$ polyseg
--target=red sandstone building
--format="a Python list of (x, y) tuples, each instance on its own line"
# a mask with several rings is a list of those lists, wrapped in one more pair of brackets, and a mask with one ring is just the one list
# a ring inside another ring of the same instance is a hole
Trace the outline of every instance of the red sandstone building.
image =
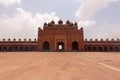
[(111, 51), (120, 51), (120, 41), (119, 39), (115, 40), (114, 39), (110, 40), (106, 39), (107, 40), (100, 39), (102, 40), (94, 40), (90, 39), (89, 42), (86, 38), (84, 41), (84, 33), (83, 28), (79, 29), (77, 23), (74, 23), (74, 24), (69, 21), (66, 21), (66, 22), (64, 25), (62, 20), (60, 20), (59, 19), (58, 24), (55, 24), (54, 20), (47, 24), (47, 23), (44, 24), (43, 29), (39, 28), (38, 31), (38, 39), (36, 39), (33, 41), (32, 42), (30, 38), (28, 41), (25, 39), (22, 41), (21, 39), (17, 40), (15, 39), (11, 41), (9, 38), (7, 41), (4, 39), (1, 41), (0, 42), (0, 51), (98, 51), (102, 52), (102, 51), (106, 52)]

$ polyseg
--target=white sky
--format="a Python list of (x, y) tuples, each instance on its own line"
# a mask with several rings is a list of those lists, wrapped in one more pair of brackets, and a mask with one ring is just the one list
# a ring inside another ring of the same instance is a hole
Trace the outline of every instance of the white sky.
[(37, 31), (38, 27), (41, 27), (42, 28), (44, 22), (50, 22), (51, 20), (55, 20), (57, 24), (57, 22), (60, 18), (61, 19), (65, 22), (67, 20), (69, 20), (73, 22), (78, 22), (79, 26), (79, 28), (82, 27), (84, 28), (84, 32), (85, 38), (89, 39), (91, 38), (95, 39), (96, 38), (105, 38), (103, 39), (110, 38), (116, 38), (114, 39), (120, 38), (120, 15), (119, 17), (120, 11), (120, 1), (118, 0), (0, 0), (0, 40), (4, 38), (8, 39), (9, 38), (13, 39), (14, 38), (23, 38), (21, 39), (28, 38), (26, 39), (33, 38), (31, 39), (37, 38)]

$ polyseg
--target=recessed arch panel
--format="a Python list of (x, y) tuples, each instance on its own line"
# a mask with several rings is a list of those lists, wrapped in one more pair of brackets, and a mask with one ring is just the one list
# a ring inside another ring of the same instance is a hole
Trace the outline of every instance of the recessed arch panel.
[(45, 51), (49, 51), (50, 50), (49, 43), (48, 41), (44, 41), (43, 44), (43, 50)]
[(79, 45), (77, 41), (73, 41), (72, 44), (72, 50), (75, 51), (73, 50), (77, 51), (76, 50), (78, 51), (79, 49)]

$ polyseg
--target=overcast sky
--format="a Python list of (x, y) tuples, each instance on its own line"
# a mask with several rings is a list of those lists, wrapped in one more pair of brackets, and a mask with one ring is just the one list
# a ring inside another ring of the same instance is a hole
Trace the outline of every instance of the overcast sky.
[(28, 38), (26, 39), (33, 38), (31, 39), (37, 38), (37, 32), (38, 27), (41, 27), (42, 28), (44, 22), (50, 22), (51, 20), (55, 20), (57, 24), (57, 22), (60, 18), (61, 19), (65, 22), (66, 20), (70, 20), (72, 22), (77, 22), (80, 29), (80, 27), (83, 27), (84, 28), (84, 32), (85, 38), (89, 39), (92, 38), (94, 39), (97, 38), (99, 39), (104, 38), (104, 39), (109, 38), (109, 39), (116, 38), (114, 39), (120, 38), (120, 0), (0, 0), (0, 40), (4, 38), (8, 39), (9, 38), (13, 39), (14, 38), (18, 38), (16, 39), (23, 38), (21, 39)]

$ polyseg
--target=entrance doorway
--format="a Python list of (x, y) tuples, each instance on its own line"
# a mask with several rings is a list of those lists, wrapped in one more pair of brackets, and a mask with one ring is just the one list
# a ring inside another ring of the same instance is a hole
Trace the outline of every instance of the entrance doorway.
[(57, 50), (60, 51), (64, 51), (64, 42), (63, 41), (59, 41), (58, 43), (57, 41)]
[(49, 51), (49, 42), (47, 41), (46, 40), (43, 44), (43, 50), (45, 51)]
[(77, 41), (73, 41), (75, 42), (72, 42), (72, 50), (74, 51), (78, 51), (79, 50), (79, 46)]

